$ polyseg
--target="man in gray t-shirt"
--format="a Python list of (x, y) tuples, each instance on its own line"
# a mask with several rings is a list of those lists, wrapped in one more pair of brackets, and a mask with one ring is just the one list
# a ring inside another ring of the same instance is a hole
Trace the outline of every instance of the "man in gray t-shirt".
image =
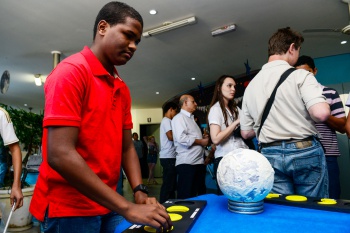
[(132, 135), (134, 146), (138, 156), (139, 160), (143, 158), (143, 145), (142, 141), (141, 141), (138, 139), (139, 137), (137, 133), (135, 131)]

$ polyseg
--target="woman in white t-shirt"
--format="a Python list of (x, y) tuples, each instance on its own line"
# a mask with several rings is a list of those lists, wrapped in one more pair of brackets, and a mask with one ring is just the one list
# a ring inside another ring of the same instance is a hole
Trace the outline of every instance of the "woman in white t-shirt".
[[(239, 148), (248, 148), (241, 137), (235, 137), (233, 134), (234, 130), (239, 126), (240, 121), (238, 116), (240, 110), (237, 106), (234, 100), (236, 82), (232, 76), (222, 75), (216, 82), (215, 86), (214, 93), (210, 106), (208, 117), (208, 122), (210, 130), (210, 137), (212, 142), (216, 145), (216, 149), (214, 155), (214, 173), (216, 174), (219, 163), (223, 156), (232, 151)], [(218, 194), (222, 194), (222, 193), (218, 186)]]

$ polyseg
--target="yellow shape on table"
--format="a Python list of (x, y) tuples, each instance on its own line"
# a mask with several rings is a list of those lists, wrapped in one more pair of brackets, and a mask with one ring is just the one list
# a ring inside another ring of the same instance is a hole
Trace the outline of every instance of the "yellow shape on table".
[(185, 206), (178, 206), (174, 205), (176, 206), (171, 206), (167, 208), (167, 211), (170, 212), (185, 212), (189, 211), (189, 208)]
[(307, 197), (299, 195), (291, 195), (284, 197), (287, 199), (285, 200), (300, 202), (307, 201)]
[[(156, 229), (152, 227), (149, 226), (145, 226), (144, 229), (146, 232), (152, 232), (150, 233), (156, 232)], [(174, 226), (172, 226), (172, 228), (166, 232), (172, 231), (174, 228)]]
[(173, 213), (169, 213), (169, 214), (171, 221), (176, 222), (174, 221), (178, 221), (182, 219), (182, 215)]
[(269, 199), (273, 198), (277, 198), (280, 197), (281, 194), (269, 193), (265, 198)]
[(318, 204), (327, 205), (332, 205), (337, 204), (337, 201), (334, 199), (324, 198), (319, 202), (318, 203)]

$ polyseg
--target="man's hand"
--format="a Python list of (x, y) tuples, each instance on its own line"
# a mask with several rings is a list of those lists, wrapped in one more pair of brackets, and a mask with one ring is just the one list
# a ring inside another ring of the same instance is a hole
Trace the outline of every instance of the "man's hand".
[(23, 196), (22, 191), (20, 187), (16, 187), (12, 186), (10, 198), (11, 206), (12, 206), (14, 202), (16, 203), (15, 210), (21, 208), (23, 205)]
[[(154, 197), (148, 197), (148, 195), (140, 191), (135, 193), (136, 210), (137, 211), (133, 212), (133, 205), (132, 207), (125, 216), (126, 219), (131, 222), (134, 222), (153, 227), (157, 229), (157, 232), (162, 232), (162, 230), (170, 230), (172, 226), (172, 223), (168, 214), (164, 206), (159, 203)], [(133, 215), (130, 220), (128, 217), (129, 213)]]

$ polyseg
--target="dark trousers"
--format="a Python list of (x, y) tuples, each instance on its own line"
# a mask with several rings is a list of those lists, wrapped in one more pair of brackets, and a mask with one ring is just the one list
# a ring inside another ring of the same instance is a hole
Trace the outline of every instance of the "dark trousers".
[(160, 158), (160, 163), (163, 168), (163, 181), (160, 192), (160, 198), (158, 202), (163, 203), (169, 199), (174, 199), (176, 198), (175, 194), (177, 183), (177, 177), (175, 164), (176, 160), (175, 158)]
[(219, 195), (223, 195), (222, 191), (221, 191), (217, 181), (217, 170), (220, 162), (223, 157), (217, 157), (219, 158), (215, 158), (214, 161), (214, 171), (215, 177), (217, 188), (217, 194)]
[(191, 165), (187, 164), (181, 164), (176, 166), (176, 170), (178, 175), (177, 198), (180, 199), (184, 199), (198, 196), (206, 193), (205, 179), (206, 173), (206, 168), (204, 164)]
[(333, 156), (326, 156), (326, 158), (329, 182), (329, 198), (338, 199), (340, 198), (341, 189), (340, 186), (340, 180), (339, 176), (340, 176), (339, 168), (338, 164), (337, 157)]

